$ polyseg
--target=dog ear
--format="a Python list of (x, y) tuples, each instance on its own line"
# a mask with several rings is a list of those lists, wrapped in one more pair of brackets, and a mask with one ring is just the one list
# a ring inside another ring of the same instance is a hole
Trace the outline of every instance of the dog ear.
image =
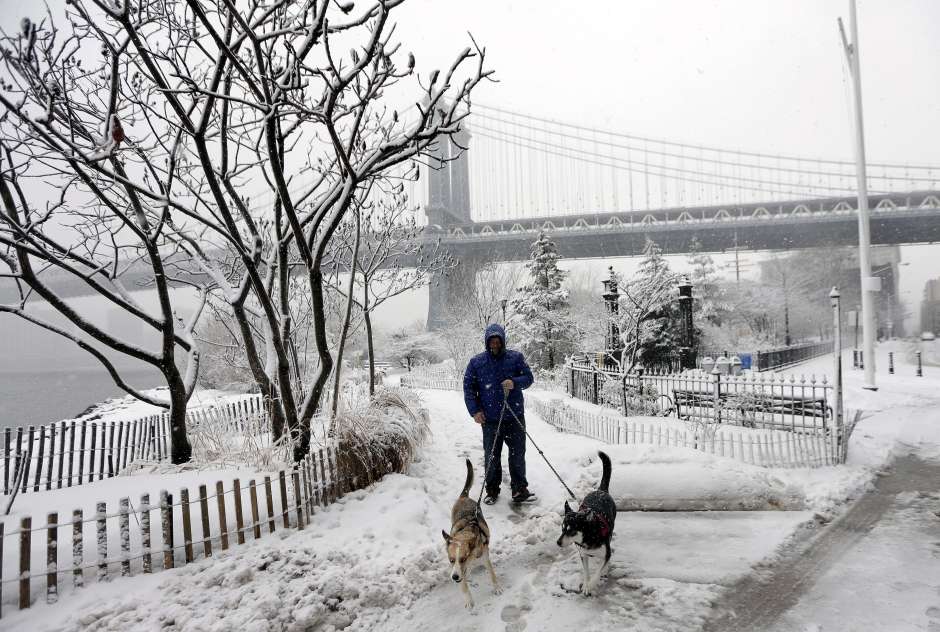
[(445, 542), (449, 544), (451, 542), (452, 538), (446, 531), (442, 530), (442, 534)]
[(565, 515), (572, 513), (572, 509), (567, 501), (565, 501), (564, 506), (564, 511)]

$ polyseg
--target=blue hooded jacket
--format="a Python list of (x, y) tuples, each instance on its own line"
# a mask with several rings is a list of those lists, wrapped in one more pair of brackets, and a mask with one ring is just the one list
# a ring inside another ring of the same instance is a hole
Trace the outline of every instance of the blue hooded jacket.
[[(522, 390), (528, 388), (534, 381), (533, 375), (522, 354), (517, 351), (506, 349), (506, 338), (504, 328), (498, 324), (491, 324), (485, 329), (484, 344), (484, 352), (473, 357), (466, 367), (464, 378), (464, 399), (468, 411), (471, 416), (482, 410), (487, 421), (494, 423), (498, 422), (503, 402), (502, 380), (512, 379), (516, 386), (509, 392), (508, 405), (521, 420), (524, 414), (524, 399)], [(493, 356), (486, 346), (493, 336), (499, 337), (503, 344), (503, 352), (498, 356)], [(504, 421), (511, 416), (507, 412)]]

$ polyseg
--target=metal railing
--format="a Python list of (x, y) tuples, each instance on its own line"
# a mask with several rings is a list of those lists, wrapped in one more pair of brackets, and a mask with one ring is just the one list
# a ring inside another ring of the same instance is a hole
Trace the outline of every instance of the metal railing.
[(752, 368), (757, 371), (764, 371), (785, 368), (833, 352), (833, 340), (814, 343), (809, 343), (767, 350), (762, 350), (755, 353)]
[(704, 423), (713, 423), (805, 433), (830, 433), (833, 429), (833, 387), (826, 378), (764, 375), (738, 376), (692, 371), (679, 374), (641, 371), (625, 375), (571, 364), (569, 368), (568, 392), (573, 397), (619, 410), (626, 416), (653, 416), (672, 417)]

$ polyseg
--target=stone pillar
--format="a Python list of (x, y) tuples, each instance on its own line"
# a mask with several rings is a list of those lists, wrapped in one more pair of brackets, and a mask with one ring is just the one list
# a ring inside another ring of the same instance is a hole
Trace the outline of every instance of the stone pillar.
[(449, 225), (471, 223), (469, 180), (469, 166), (467, 152), (464, 148), (469, 148), (470, 134), (465, 129), (454, 135), (453, 141), (449, 135), (442, 135), (437, 138), (434, 149), (426, 159), (429, 167), (427, 180), (428, 190), (428, 202), (425, 209), (429, 225), (436, 225), (445, 228)]
[(449, 310), (458, 309), (462, 299), (476, 292), (476, 280), (477, 274), (484, 264), (484, 259), (473, 257), (461, 257), (456, 266), (443, 273), (436, 273), (432, 276), (429, 291), (429, 298), (427, 322), (427, 330), (434, 331), (444, 329), (447, 323), (448, 314)]
[(605, 348), (606, 356), (610, 359), (619, 362), (622, 354), (623, 347), (617, 320), (619, 312), (619, 293), (612, 265), (609, 269), (609, 278), (603, 281), (604, 289), (603, 297), (607, 311), (608, 321), (605, 337)]
[(693, 304), (692, 285), (688, 277), (684, 275), (678, 287), (679, 299), (678, 297), (682, 324), (681, 329), (681, 343), (679, 351), (680, 359), (680, 370), (695, 368), (694, 341), (694, 332), (692, 310)]
[[(429, 167), (427, 180), (428, 192), (428, 202), (425, 208), (429, 227), (445, 231), (451, 226), (472, 222), (470, 208), (469, 173), (468, 151), (471, 133), (464, 129), (452, 136), (440, 135), (426, 160)], [(461, 295), (475, 291), (476, 274), (483, 265), (482, 261), (471, 257), (461, 256), (457, 265), (446, 272), (433, 275), (429, 289), (429, 299), (427, 325), (427, 330), (441, 330), (446, 324), (448, 308), (454, 305)]]

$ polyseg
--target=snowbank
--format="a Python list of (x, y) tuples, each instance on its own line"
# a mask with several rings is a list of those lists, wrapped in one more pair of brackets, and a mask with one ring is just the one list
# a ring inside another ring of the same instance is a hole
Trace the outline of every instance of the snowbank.
[(778, 478), (772, 470), (748, 465), (731, 459), (715, 457), (691, 449), (647, 446), (612, 446), (604, 449), (612, 460), (613, 475), (610, 490), (620, 510), (650, 510), (683, 511), (708, 510), (804, 510), (805, 500), (801, 489)]

